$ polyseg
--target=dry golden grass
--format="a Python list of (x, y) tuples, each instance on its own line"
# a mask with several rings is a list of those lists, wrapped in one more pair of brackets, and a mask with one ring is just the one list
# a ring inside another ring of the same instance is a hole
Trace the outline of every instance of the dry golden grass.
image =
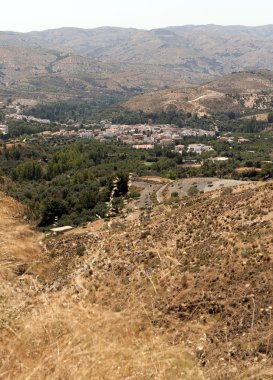
[(252, 115), (244, 117), (242, 118), (245, 119), (250, 120), (254, 117), (257, 119), (255, 120), (262, 121), (267, 121), (268, 119), (268, 113), (260, 113), (258, 114)]
[(3, 279), (12, 278), (14, 277), (16, 270), (27, 271), (31, 271), (39, 266), (42, 258), (40, 242), (42, 235), (34, 232), (30, 225), (23, 220), (25, 208), (19, 203), (11, 198), (6, 196), (2, 193), (0, 193), (0, 213), (1, 217), (0, 224), (0, 275)]
[[(48, 258), (46, 258), (28, 225), (22, 222), (20, 213), (7, 223), (9, 206), (12, 211), (17, 204), (5, 202), (6, 214), (4, 247), (8, 248), (8, 230), (13, 236), (13, 257), (30, 262), (29, 249), (33, 243), (36, 265), (22, 273), (17, 271), (17, 262), (8, 269), (10, 275), (2, 277), (0, 292), (0, 330), (2, 339), (0, 345), (0, 379), (42, 379), (84, 379), (140, 380), (203, 379), (199, 364), (207, 379), (268, 379), (272, 375), (273, 351), (272, 318), (272, 242), (273, 212), (272, 199), (273, 183), (252, 183), (237, 187), (233, 193), (223, 196), (220, 191), (183, 200), (178, 204), (160, 205), (146, 215), (139, 214), (137, 218), (125, 221), (121, 218), (113, 219), (107, 226), (103, 223), (71, 233), (44, 241)], [(85, 246), (83, 257), (77, 254), (77, 246)], [(197, 356), (196, 360), (187, 352), (185, 345)], [(26, 231), (24, 235), (19, 234), (22, 228)]]
[[(59, 292), (47, 292), (44, 283), (47, 275), (50, 279), (52, 268), (44, 256), (39, 242), (40, 236), (31, 230), (30, 226), (23, 221), (24, 208), (15, 201), (1, 194), (2, 201), (0, 205), (1, 218), (0, 223), (1, 228), (0, 241), (2, 249), (0, 255), (0, 332), (1, 336), (0, 347), (0, 379), (11, 380), (30, 379), (108, 379), (116, 380), (177, 379), (203, 379), (193, 358), (187, 353), (183, 344), (172, 344), (168, 335), (155, 328), (144, 311), (139, 312), (138, 308), (116, 313), (111, 306), (100, 306), (85, 300), (70, 287), (65, 287)], [(76, 284), (80, 287), (80, 279), (76, 278)]]
[(90, 304), (73, 302), (65, 296), (60, 296), (55, 299), (44, 297), (44, 305), (34, 306), (33, 311), (17, 320), (5, 340), (5, 345), (0, 347), (1, 359), (0, 379), (111, 379), (115, 380), (132, 379), (140, 380), (153, 379), (203, 379), (191, 356), (187, 353), (181, 344), (171, 345), (166, 336), (153, 328), (145, 315), (139, 317), (138, 313), (127, 314), (114, 312)]

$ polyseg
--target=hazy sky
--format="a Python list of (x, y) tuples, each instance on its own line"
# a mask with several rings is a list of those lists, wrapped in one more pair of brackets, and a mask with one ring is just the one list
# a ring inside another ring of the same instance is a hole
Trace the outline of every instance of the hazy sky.
[(102, 26), (111, 26), (132, 27), (149, 29), (163, 26), (193, 24), (207, 24), (212, 23), (226, 25), (256, 25), (273, 24), (273, 0), (2, 0), (0, 12), (0, 30), (29, 31), (69, 26), (87, 28)]

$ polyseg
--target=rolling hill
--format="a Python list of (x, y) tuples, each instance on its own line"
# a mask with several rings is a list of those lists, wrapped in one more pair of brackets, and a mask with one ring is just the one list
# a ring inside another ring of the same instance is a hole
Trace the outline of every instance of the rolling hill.
[(81, 96), (85, 98), (96, 97), (105, 94), (115, 94), (119, 96), (136, 94), (145, 91), (164, 87), (165, 85), (174, 86), (177, 81), (182, 85), (186, 85), (184, 81), (174, 74), (168, 69), (162, 67), (155, 73), (152, 65), (111, 64), (71, 53), (64, 53), (57, 50), (41, 48), (6, 46), (0, 46), (1, 61), (0, 64), (0, 93), (3, 96), (17, 98), (38, 99), (40, 101)]
[(186, 112), (208, 113), (215, 112), (225, 112), (229, 111), (242, 112), (253, 109), (260, 110), (271, 108), (273, 103), (273, 88), (272, 71), (265, 70), (261, 70), (256, 72), (239, 72), (226, 75), (215, 81), (209, 82), (203, 85), (179, 89), (155, 91), (133, 97), (123, 104), (124, 107), (135, 111), (141, 110), (145, 112), (158, 112), (172, 110), (180, 110)]

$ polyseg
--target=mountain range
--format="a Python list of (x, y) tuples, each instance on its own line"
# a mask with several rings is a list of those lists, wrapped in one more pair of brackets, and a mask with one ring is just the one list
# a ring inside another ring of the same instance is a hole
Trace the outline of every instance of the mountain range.
[(208, 25), (204, 26), (195, 26), (186, 26), (149, 30), (130, 29), (107, 27), (91, 29), (65, 28), (28, 33), (0, 32), (0, 94), (43, 101), (47, 99), (51, 100), (79, 96), (88, 97), (100, 94), (114, 94), (122, 96), (128, 96), (154, 90), (170, 88), (181, 88), (186, 86), (200, 84), (217, 79), (232, 72), (266, 69), (273, 69), (273, 25), (256, 27)]

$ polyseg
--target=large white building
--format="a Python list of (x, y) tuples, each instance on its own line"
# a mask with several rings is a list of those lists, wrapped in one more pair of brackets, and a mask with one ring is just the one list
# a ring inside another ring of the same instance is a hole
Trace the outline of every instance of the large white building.
[(198, 154), (202, 154), (204, 152), (213, 151), (214, 149), (210, 146), (202, 144), (190, 144), (188, 147), (187, 151), (190, 152), (196, 153)]

